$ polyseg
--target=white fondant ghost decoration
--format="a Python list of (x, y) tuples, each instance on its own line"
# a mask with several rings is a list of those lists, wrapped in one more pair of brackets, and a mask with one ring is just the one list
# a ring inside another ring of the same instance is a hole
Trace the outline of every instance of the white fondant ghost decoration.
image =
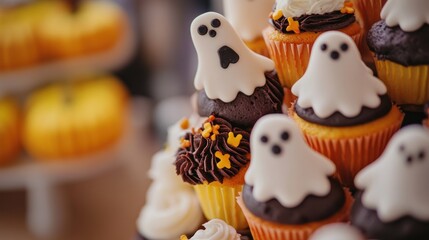
[(198, 91), (204, 89), (207, 96), (211, 99), (219, 99), (225, 102), (230, 102), (234, 100), (239, 92), (249, 95), (253, 94), (255, 88), (265, 85), (266, 81), (264, 72), (274, 70), (274, 65), (273, 61), (250, 50), (239, 37), (228, 21), (221, 14), (213, 12), (209, 12), (201, 15), (194, 19), (191, 25), (191, 36), (198, 55), (198, 66), (194, 82), (195, 87)]
[(329, 224), (322, 227), (318, 229), (313, 233), (309, 239), (310, 240), (365, 240), (365, 239), (361, 232), (354, 227), (349, 224), (343, 223), (332, 223), (334, 224)]
[(256, 122), (251, 134), (251, 149), (252, 153), (250, 165), (245, 177), (246, 184), (253, 186), (253, 195), (256, 200), (262, 202), (275, 198), (285, 207), (296, 207), (310, 194), (318, 196), (325, 196), (329, 193), (331, 188), (328, 176), (333, 175), (336, 169), (334, 164), (324, 156), (313, 150), (307, 145), (300, 130), (294, 121), (282, 114), (271, 114), (263, 117)]
[(384, 6), (380, 14), (381, 18), (385, 20), (386, 24), (391, 27), (397, 26), (399, 25), (402, 30), (408, 32), (412, 32), (417, 30), (425, 24), (429, 24), (429, 0), (389, 0)]
[(382, 155), (376, 161), (369, 165), (358, 173), (355, 179), (355, 185), (364, 191), (362, 197), (362, 204), (366, 207), (377, 211), (378, 217), (385, 222), (390, 222), (405, 216), (410, 216), (423, 221), (429, 221), (429, 131), (423, 127), (418, 125), (411, 125), (402, 129), (393, 136)]
[(292, 87), (292, 91), (294, 95), (298, 96), (297, 104), (303, 108), (308, 108), (312, 107), (316, 115), (321, 118), (328, 117), (337, 111), (347, 117), (356, 117), (361, 111), (362, 107), (377, 108), (381, 102), (379, 95), (384, 95), (387, 91), (385, 86), (378, 78), (374, 77), (372, 72), (362, 61), (359, 51), (351, 37), (339, 31), (329, 31), (320, 35), (316, 40), (312, 48), (311, 54), (308, 67), (302, 78), (297, 81)]
[(269, 14), (272, 10), (275, 0), (223, 0), (224, 15), (229, 21), (234, 28), (238, 33), (243, 40), (248, 41), (252, 41), (261, 36), (262, 32), (268, 25), (268, 18)]

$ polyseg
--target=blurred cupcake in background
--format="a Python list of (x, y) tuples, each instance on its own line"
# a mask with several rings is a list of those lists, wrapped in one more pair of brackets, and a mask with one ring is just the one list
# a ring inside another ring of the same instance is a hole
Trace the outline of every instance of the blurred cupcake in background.
[(292, 87), (292, 91), (298, 98), (290, 110), (290, 116), (297, 122), (310, 146), (330, 159), (336, 164), (340, 181), (348, 187), (353, 187), (353, 180), (358, 171), (379, 157), (391, 136), (400, 128), (404, 116), (399, 110), (397, 106), (393, 105), (389, 97), (385, 86), (362, 61), (357, 47), (351, 37), (341, 32), (331, 31), (323, 34), (317, 39), (314, 45), (307, 70), (301, 79)]
[(245, 185), (238, 201), (245, 215), (254, 239), (287, 240), (305, 240), (318, 228), (330, 223), (347, 221), (349, 212), (352, 202), (352, 198), (349, 192), (345, 190), (333, 176), (335, 172), (335, 166), (329, 159), (310, 148), (306, 143), (299, 128), (293, 120), (282, 114), (272, 114), (263, 117), (257, 122), (252, 132), (251, 139), (252, 156), (250, 165), (245, 177)]
[(307, 0), (277, 0), (273, 10), (269, 18), (271, 25), (263, 31), (263, 35), (269, 50), (271, 57), (275, 63), (281, 84), (285, 87), (290, 89), (295, 82), (303, 75), (307, 67), (312, 46), (318, 36), (324, 32), (332, 30), (336, 30), (344, 32), (353, 38), (358, 46), (362, 40), (362, 29), (355, 18), (353, 5), (350, 1), (338, 0), (306, 1)]
[[(223, 221), (219, 219), (213, 219), (203, 224), (204, 228), (197, 231), (189, 240), (249, 240), (249, 238), (245, 236), (241, 236), (233, 227), (227, 224)], [(188, 240), (188, 238), (184, 236), (183, 236), (179, 239), (182, 240)]]
[(422, 105), (429, 100), (429, 1), (423, 0), (412, 0), (408, 1), (398, 0), (389, 0), (383, 8), (381, 12), (381, 21), (374, 24), (368, 33), (367, 40), (370, 49), (373, 53), (376, 66), (379, 78), (386, 84), (389, 94), (396, 103), (402, 105)]
[(10, 97), (4, 97), (0, 99), (0, 162), (0, 166), (8, 165), (14, 162), (17, 158), (20, 152), (21, 148), (21, 116), (20, 109), (16, 100)]
[(427, 185), (429, 178), (429, 131), (418, 124), (403, 128), (394, 135), (382, 155), (376, 161), (359, 172), (354, 182), (359, 191), (351, 212), (351, 223), (362, 231), (368, 239), (393, 240), (407, 240), (412, 239), (418, 240), (429, 239), (429, 189)]
[(267, 17), (271, 11), (275, 0), (255, 0), (251, 1), (247, 0), (223, 0), (224, 15), (229, 21), (241, 38), (249, 48), (257, 53), (268, 57), (269, 53), (262, 35), (262, 31), (268, 26)]

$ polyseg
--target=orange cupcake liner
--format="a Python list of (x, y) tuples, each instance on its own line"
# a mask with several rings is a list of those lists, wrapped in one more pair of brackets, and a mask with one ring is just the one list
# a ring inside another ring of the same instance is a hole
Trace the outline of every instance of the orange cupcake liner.
[(354, 179), (357, 173), (365, 167), (377, 159), (383, 152), (390, 139), (400, 127), (402, 122), (402, 118), (396, 121), (395, 123), (376, 132), (364, 136), (340, 139), (333, 139), (319, 138), (318, 136), (310, 135), (304, 133), (305, 138), (310, 147), (314, 149), (333, 161), (337, 168), (337, 177), (342, 184), (349, 187), (354, 187)]
[(353, 3), (357, 11), (357, 14), (360, 21), (361, 21), (366, 33), (369, 30), (374, 23), (380, 20), (380, 12), (387, 0), (352, 0)]
[(269, 58), (270, 57), (269, 52), (265, 43), (265, 41), (262, 36), (252, 41), (244, 41), (247, 46), (254, 52), (267, 57)]
[(286, 88), (284, 88), (284, 96), (283, 103), (287, 106), (288, 110), (291, 106), (292, 108), (293, 103), (296, 101), (297, 97), (292, 93), (290, 89)]
[(205, 217), (209, 220), (217, 218), (222, 220), (233, 227), (238, 230), (242, 230), (247, 228), (248, 226), (247, 222), (240, 207), (237, 205), (236, 199), (242, 191), (243, 185), (231, 186), (226, 186), (218, 184), (197, 184), (199, 185), (194, 185), (194, 189), (200, 202)]
[(269, 222), (258, 217), (248, 210), (243, 201), (242, 196), (238, 197), (237, 200), (238, 203), (242, 209), (245, 216), (249, 224), (252, 235), (255, 240), (307, 240), (314, 231), (323, 226), (331, 223), (342, 222), (348, 222), (349, 212), (353, 202), (353, 199), (349, 191), (345, 190), (346, 198), (345, 203), (343, 207), (339, 212), (327, 219), (321, 221), (313, 222), (307, 224), (295, 225), (288, 225), (271, 222)]
[(378, 60), (375, 56), (374, 58), (375, 64), (378, 72), (378, 76), (385, 84), (388, 90), (389, 95), (396, 104), (410, 104), (421, 105), (429, 101), (429, 65), (412, 66), (406, 67), (388, 60)]
[[(265, 40), (271, 59), (274, 61), (278, 76), (280, 81), (283, 86), (290, 89), (296, 81), (297, 81), (302, 77), (305, 72), (308, 65), (309, 60), (311, 51), (314, 41), (304, 42), (290, 42), (273, 39), (271, 36), (271, 33), (276, 30), (270, 26), (263, 31), (263, 36)], [(363, 36), (362, 31), (359, 32), (351, 36), (358, 46), (359, 46)]]

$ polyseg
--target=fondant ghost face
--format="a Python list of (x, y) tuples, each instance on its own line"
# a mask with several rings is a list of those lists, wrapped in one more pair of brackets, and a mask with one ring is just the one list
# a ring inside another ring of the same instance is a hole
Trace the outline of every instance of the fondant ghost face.
[(343, 54), (347, 54), (347, 53), (349, 49), (349, 45), (348, 41), (326, 41), (322, 43), (321, 43), (319, 49), (322, 53), (327, 55), (332, 61), (336, 61), (340, 60), (340, 59)]

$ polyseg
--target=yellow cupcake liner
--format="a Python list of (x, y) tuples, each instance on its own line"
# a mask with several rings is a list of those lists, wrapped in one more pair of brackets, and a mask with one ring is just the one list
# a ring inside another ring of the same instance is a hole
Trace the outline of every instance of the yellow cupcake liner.
[(388, 60), (379, 60), (375, 57), (374, 59), (378, 74), (378, 76), (385, 84), (388, 90), (389, 95), (396, 104), (410, 104), (421, 105), (429, 101), (429, 65), (412, 66), (406, 67)]
[(393, 124), (370, 134), (362, 135), (364, 136), (336, 139), (321, 138), (316, 135), (309, 135), (304, 133), (305, 138), (310, 147), (324, 155), (335, 163), (337, 170), (336, 176), (343, 185), (352, 188), (354, 187), (354, 179), (357, 173), (365, 167), (377, 159), (381, 155), (389, 141), (396, 131), (400, 128), (403, 118), (400, 118)]
[[(274, 61), (278, 76), (282, 86), (290, 89), (296, 81), (298, 81), (302, 77), (305, 72), (308, 65), (309, 60), (311, 51), (314, 41), (304, 42), (296, 43), (298, 42), (290, 42), (273, 39), (271, 36), (271, 33), (276, 30), (270, 27), (263, 31), (263, 36), (265, 40), (271, 59)], [(363, 34), (361, 30), (359, 32), (351, 36), (358, 46), (361, 44)], [(319, 34), (318, 32), (313, 34)]]
[(253, 239), (258, 240), (307, 240), (314, 231), (323, 226), (331, 223), (342, 222), (347, 222), (349, 215), (349, 211), (353, 202), (353, 199), (349, 191), (345, 191), (346, 197), (346, 201), (343, 208), (339, 212), (327, 219), (315, 222), (305, 224), (297, 225), (288, 225), (269, 222), (258, 217), (254, 215), (248, 210), (243, 201), (242, 196), (238, 197), (237, 200), (238, 203), (242, 209), (245, 216), (249, 224)]
[(209, 220), (216, 218), (220, 219), (224, 221), (233, 227), (238, 230), (242, 230), (247, 228), (248, 226), (246, 219), (243, 214), (241, 208), (237, 205), (236, 199), (242, 191), (243, 185), (235, 186), (224, 186), (217, 184), (199, 184), (194, 186), (194, 190), (195, 190), (199, 199), (204, 215)]
[(269, 58), (270, 57), (268, 49), (262, 36), (252, 41), (244, 41), (247, 46), (254, 52), (267, 57)]

